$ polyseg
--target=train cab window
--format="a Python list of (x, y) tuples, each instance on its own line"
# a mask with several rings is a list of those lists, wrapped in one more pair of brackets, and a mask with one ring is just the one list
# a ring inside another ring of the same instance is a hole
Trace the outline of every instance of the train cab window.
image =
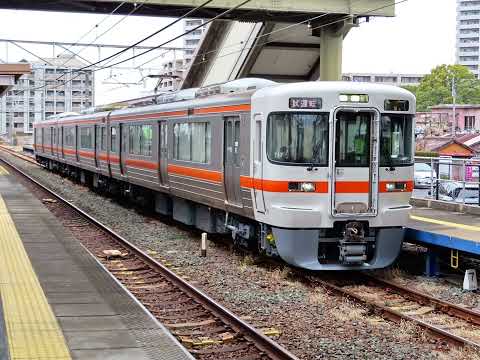
[(101, 127), (100, 142), (100, 147), (101, 151), (106, 151), (107, 147), (107, 136), (106, 127)]
[(116, 127), (112, 127), (110, 133), (110, 151), (115, 152), (117, 152), (117, 129)]
[(80, 147), (84, 149), (91, 149), (93, 146), (92, 137), (93, 139), (92, 132), (92, 128), (88, 127), (83, 127), (81, 128), (80, 129)]
[(193, 122), (189, 123), (175, 124), (173, 129), (174, 133), (174, 143), (173, 147), (174, 149), (173, 158), (177, 160), (198, 162), (199, 163), (209, 163), (211, 159), (211, 128), (210, 123), (204, 122)]
[(381, 128), (380, 151), (380, 166), (390, 166), (413, 165), (413, 116), (404, 114), (383, 114), (381, 117)]
[(279, 113), (272, 113), (268, 116), (267, 127), (267, 151), (268, 159), (272, 162), (287, 165), (291, 165), (314, 164), (320, 166), (327, 166), (328, 162), (329, 126), (328, 113), (293, 112), (283, 112)]

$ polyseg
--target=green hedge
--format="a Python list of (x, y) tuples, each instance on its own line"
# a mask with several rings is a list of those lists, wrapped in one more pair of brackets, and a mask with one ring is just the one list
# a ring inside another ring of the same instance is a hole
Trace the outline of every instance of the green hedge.
[(438, 153), (434, 152), (424, 151), (417, 151), (416, 153), (415, 151), (415, 156), (424, 157), (438, 157)]

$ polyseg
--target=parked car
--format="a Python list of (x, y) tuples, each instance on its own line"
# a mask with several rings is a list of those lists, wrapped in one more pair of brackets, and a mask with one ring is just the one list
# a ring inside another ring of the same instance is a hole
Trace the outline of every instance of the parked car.
[(433, 182), (435, 186), (437, 177), (436, 171), (432, 169), (430, 165), (425, 163), (414, 163), (414, 188), (430, 188), (432, 183)]
[(466, 184), (464, 189), (463, 183), (459, 182), (441, 182), (438, 187), (439, 200), (449, 201), (453, 201), (458, 203), (462, 203), (474, 205), (479, 205), (479, 187), (474, 184)]

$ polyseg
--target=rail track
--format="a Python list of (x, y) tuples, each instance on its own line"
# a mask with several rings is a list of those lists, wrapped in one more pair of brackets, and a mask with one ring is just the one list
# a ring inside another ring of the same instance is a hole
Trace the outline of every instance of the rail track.
[(406, 321), (415, 324), (431, 336), (456, 347), (469, 346), (480, 350), (480, 313), (439, 299), (387, 280), (359, 273), (355, 280), (322, 280), (317, 277), (308, 276), (309, 281), (315, 286), (321, 286), (333, 293), (341, 296), (367, 307), (374, 313), (379, 315), (385, 319), (396, 322)]
[(103, 224), (34, 179), (6, 159), (0, 158), (0, 162), (10, 169), (49, 209), (100, 262), (161, 322), (169, 329), (190, 352), (197, 359), (208, 359), (263, 360), (267, 359), (282, 360), (290, 360), (298, 358), (265, 335), (266, 329), (257, 329), (190, 284), (154, 258), (154, 254), (147, 254)]
[[(82, 211), (47, 189), (11, 164), (7, 164), (42, 190), (58, 199), (58, 204), (46, 204), (54, 211), (75, 212), (81, 220), (65, 223), (80, 239), (146, 306), (161, 322), (165, 323), (182, 342), (191, 348), (192, 354), (201, 359), (295, 359), (293, 355), (284, 350), (274, 342), (190, 285), (152, 257), (144, 253)], [(302, 271), (295, 271), (298, 276), (303, 277), (310, 286), (321, 286), (331, 293), (347, 298), (368, 308), (373, 312), (390, 321), (399, 322), (405, 321), (414, 324), (442, 342), (456, 347), (467, 346), (480, 350), (480, 313), (430, 296), (387, 280), (356, 272), (355, 280), (343, 280), (342, 276), (325, 280), (323, 276), (306, 274)], [(120, 259), (108, 260), (100, 252), (106, 248), (120, 249), (127, 255)], [(98, 233), (90, 236), (81, 236), (89, 222), (98, 227)], [(27, 161), (24, 157), (9, 149), (8, 153)], [(181, 284), (175, 289), (170, 289), (169, 282)], [(179, 300), (184, 293), (190, 295), (190, 300)], [(256, 343), (256, 336), (260, 336), (260, 342)]]

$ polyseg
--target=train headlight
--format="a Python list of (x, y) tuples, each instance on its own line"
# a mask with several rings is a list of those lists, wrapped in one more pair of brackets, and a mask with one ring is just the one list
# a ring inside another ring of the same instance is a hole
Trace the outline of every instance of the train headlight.
[(301, 187), (300, 188), (302, 192), (315, 192), (316, 188), (314, 183), (308, 182), (303, 182), (305, 183), (301, 183)]
[(389, 192), (403, 192), (407, 190), (407, 184), (404, 182), (393, 182), (391, 183), (387, 183), (386, 186), (386, 191)]

